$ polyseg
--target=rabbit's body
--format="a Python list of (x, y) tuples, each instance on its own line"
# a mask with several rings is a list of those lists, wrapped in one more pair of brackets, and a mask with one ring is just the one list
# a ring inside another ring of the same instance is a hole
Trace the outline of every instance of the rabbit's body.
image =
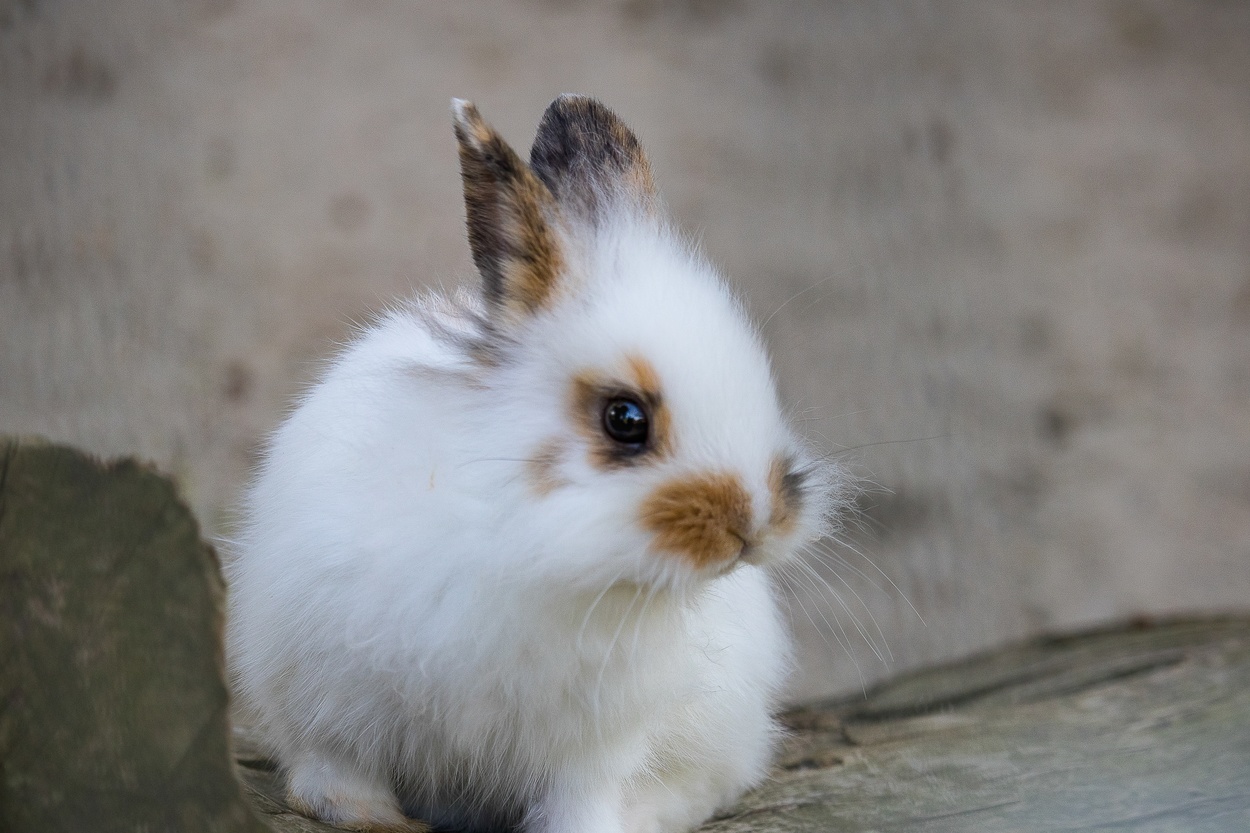
[(789, 644), (765, 569), (817, 534), (834, 493), (831, 473), (807, 463), (780, 415), (766, 357), (739, 307), (712, 271), (656, 217), (648, 180), (594, 144), (623, 126), (593, 101), (564, 97), (549, 109), (530, 170), (519, 170), (469, 106), (460, 106), (458, 126), (474, 255), (486, 279), (485, 298), (427, 299), (394, 311), (345, 350), (276, 434), (248, 500), (248, 522), (230, 565), (229, 653), (237, 694), (289, 777), (292, 802), (321, 819), (364, 826), (402, 826), (406, 813), (454, 826), (522, 825), (527, 831), (677, 831), (691, 827), (764, 777), (776, 732), (770, 715), (789, 660)]

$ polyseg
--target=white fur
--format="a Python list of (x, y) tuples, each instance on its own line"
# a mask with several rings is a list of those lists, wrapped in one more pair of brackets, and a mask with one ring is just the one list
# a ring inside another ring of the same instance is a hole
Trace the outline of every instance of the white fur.
[[(236, 692), (290, 778), (292, 797), (314, 814), (338, 822), (393, 824), (400, 809), (439, 823), (482, 826), (520, 822), (527, 831), (603, 833), (687, 830), (764, 778), (777, 732), (771, 716), (791, 655), (766, 567), (743, 563), (722, 575), (697, 570), (679, 557), (656, 551), (637, 517), (648, 491), (683, 472), (735, 471), (750, 492), (757, 517), (768, 517), (768, 467), (777, 454), (803, 455), (781, 416), (766, 356), (754, 332), (711, 268), (655, 219), (625, 212), (619, 220), (566, 241), (570, 281), (555, 305), (507, 335), (497, 364), (475, 362), (455, 336), (481, 336), (485, 313), (475, 298), (425, 299), (390, 314), (344, 351), (276, 433), (247, 500), (247, 523), (228, 567), (230, 598), (228, 649)], [(643, 356), (656, 368), (672, 418), (675, 454), (669, 461), (604, 473), (593, 466), (568, 415), (569, 380), (581, 369), (619, 370), (627, 353)], [(817, 472), (797, 530), (764, 546), (768, 564), (783, 559), (819, 532), (833, 485), (828, 472)], [(544, 495), (534, 488), (525, 461), (553, 438), (565, 444), (557, 487)]]

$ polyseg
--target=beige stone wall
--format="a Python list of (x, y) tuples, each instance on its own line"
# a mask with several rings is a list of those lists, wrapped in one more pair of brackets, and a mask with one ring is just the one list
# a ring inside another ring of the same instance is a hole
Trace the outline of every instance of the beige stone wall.
[(516, 145), (526, 146), (543, 106), (560, 91), (592, 92), (616, 108), (644, 139), (673, 212), (741, 288), (775, 351), (782, 386), (814, 442), (843, 456), (879, 489), (866, 496), (864, 528), (822, 568), (829, 587), (792, 605), (808, 646), (795, 693), (854, 688), (884, 672), (869, 642), (901, 668), (1041, 630), (1139, 613), (1250, 607), (1250, 6), (1237, 2), (857, 3), (678, 0), (461, 2), (246, 0), (0, 0), (0, 431), (44, 434), (108, 454), (139, 453), (175, 473), (210, 532), (228, 534), (231, 505), (265, 434), (339, 340), (395, 295), (471, 280), (447, 104), (453, 95), (471, 98)]

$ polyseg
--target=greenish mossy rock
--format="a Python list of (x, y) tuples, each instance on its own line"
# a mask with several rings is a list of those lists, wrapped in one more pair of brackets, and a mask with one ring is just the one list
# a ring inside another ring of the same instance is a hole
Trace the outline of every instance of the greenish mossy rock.
[(0, 439), (0, 703), (0, 830), (16, 833), (59, 831), (265, 831), (244, 799), (231, 767), (221, 653), (222, 587), (213, 551), (201, 541), (196, 523), (167, 479), (132, 461), (102, 464), (69, 448)]
[[(1146, 624), (1035, 641), (894, 679), (864, 696), (797, 709), (785, 716), (793, 731), (771, 781), (702, 829), (707, 833), (812, 833), (828, 831), (1119, 831), (1196, 833), (1250, 830), (1250, 619), (1228, 618)], [(285, 807), (280, 775), (242, 739), (231, 765), (220, 646), (222, 589), (216, 561), (168, 480), (133, 462), (102, 464), (66, 448), (0, 439), (0, 606), (0, 831), (331, 831)]]

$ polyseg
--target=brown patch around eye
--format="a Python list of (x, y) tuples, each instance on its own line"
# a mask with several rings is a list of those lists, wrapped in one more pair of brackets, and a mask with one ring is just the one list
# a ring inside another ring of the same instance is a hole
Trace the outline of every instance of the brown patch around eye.
[(644, 527), (655, 535), (655, 543), (659, 548), (685, 558), (698, 568), (733, 560), (743, 551), (751, 535), (751, 498), (735, 475), (720, 473), (708, 473), (669, 482), (652, 493), (643, 504), (641, 518)]
[[(628, 370), (627, 378), (616, 378), (587, 371), (577, 374), (573, 380), (570, 408), (573, 423), (589, 444), (591, 464), (602, 470), (620, 468), (667, 456), (672, 452), (672, 438), (671, 415), (661, 394), (659, 378), (652, 364), (642, 357), (631, 355), (624, 360)], [(636, 401), (648, 416), (648, 439), (641, 448), (621, 445), (606, 435), (603, 428), (603, 411), (609, 401), (615, 398), (627, 398)]]
[(649, 443), (658, 455), (668, 455), (672, 449), (671, 414), (661, 394), (660, 380), (654, 366), (644, 358), (630, 354), (626, 359), (633, 377), (635, 388), (641, 402), (648, 411), (651, 424), (651, 435)]
[(566, 480), (560, 476), (557, 467), (564, 452), (564, 445), (558, 439), (551, 439), (540, 445), (526, 463), (526, 474), (529, 485), (538, 496), (545, 496), (567, 484)]
[(768, 525), (778, 533), (787, 534), (795, 529), (802, 506), (802, 490), (805, 477), (803, 473), (794, 469), (794, 460), (785, 458), (776, 458), (770, 468), (769, 477), (769, 486), (771, 498), (771, 512)]

